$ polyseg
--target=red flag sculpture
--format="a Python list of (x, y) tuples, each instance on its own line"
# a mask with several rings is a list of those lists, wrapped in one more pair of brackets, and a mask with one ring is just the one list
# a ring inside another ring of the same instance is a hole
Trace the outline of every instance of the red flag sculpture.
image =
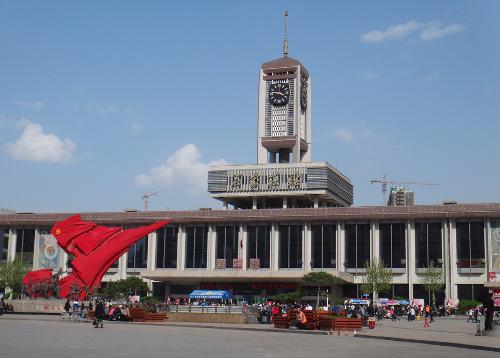
[[(137, 228), (125, 230), (121, 227), (109, 227), (99, 226), (94, 223), (82, 221), (79, 215), (75, 215), (57, 223), (52, 228), (51, 233), (66, 252), (74, 255), (72, 262), (73, 272), (59, 280), (59, 297), (67, 297), (74, 288), (80, 291), (80, 299), (84, 298), (86, 289), (97, 287), (105, 273), (116, 260), (126, 252), (133, 244), (146, 235), (170, 223), (170, 221), (162, 221), (149, 225)], [(42, 274), (44, 278), (49, 270), (39, 270), (26, 274), (25, 279), (35, 278)]]

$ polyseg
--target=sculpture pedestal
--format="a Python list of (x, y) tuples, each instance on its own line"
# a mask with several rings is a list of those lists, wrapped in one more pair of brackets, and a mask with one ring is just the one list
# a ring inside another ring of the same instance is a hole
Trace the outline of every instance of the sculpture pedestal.
[(13, 306), (14, 313), (28, 313), (49, 314), (53, 314), (62, 313), (64, 310), (64, 305), (67, 300), (61, 299), (15, 299), (6, 301)]

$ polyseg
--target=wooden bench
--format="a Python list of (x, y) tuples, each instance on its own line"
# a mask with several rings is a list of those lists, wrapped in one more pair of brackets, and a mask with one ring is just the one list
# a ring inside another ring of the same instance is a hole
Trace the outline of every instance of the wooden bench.
[(353, 331), (362, 330), (363, 323), (362, 319), (352, 318), (335, 318), (334, 321), (333, 326), (333, 330), (338, 332), (339, 336), (341, 331), (345, 331), (346, 336), (348, 331)]
[(142, 307), (133, 307), (129, 308), (130, 317), (133, 322), (144, 322), (146, 319), (146, 313)]
[(334, 325), (334, 318), (332, 314), (325, 313), (327, 314), (318, 314), (317, 319), (318, 325), (318, 329), (321, 330), (327, 330), (329, 331), (333, 329)]
[(304, 313), (306, 317), (305, 329), (312, 330), (316, 330), (317, 328), (317, 311), (313, 310), (304, 310)]
[(273, 322), (274, 328), (283, 328), (288, 329), (290, 325), (290, 320), (289, 322), (288, 316), (284, 317), (280, 315), (273, 315)]
[(164, 312), (155, 313), (148, 312), (145, 316), (145, 321), (148, 322), (164, 322), (166, 318), (166, 313)]

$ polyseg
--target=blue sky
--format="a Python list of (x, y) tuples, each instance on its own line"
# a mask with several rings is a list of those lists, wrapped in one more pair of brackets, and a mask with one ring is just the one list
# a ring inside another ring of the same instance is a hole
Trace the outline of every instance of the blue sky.
[(127, 208), (142, 208), (141, 193), (160, 191), (150, 202), (150, 209), (191, 209), (221, 206), (206, 193), (205, 172), (209, 164), (221, 160), (236, 164), (256, 162), (256, 123), (258, 70), (261, 63), (281, 56), (284, 9), (289, 10), (289, 55), (301, 61), (312, 75), (313, 161), (329, 161), (351, 179), (355, 187), (355, 205), (378, 205), (381, 201), (380, 188), (369, 181), (385, 174), (392, 179), (437, 182), (439, 186), (413, 186), (417, 203), (435, 203), (451, 199), (461, 202), (500, 202), (500, 30), (498, 22), (499, 1), (272, 1), (84, 1), (0, 1), (0, 207), (23, 211), (118, 211)]

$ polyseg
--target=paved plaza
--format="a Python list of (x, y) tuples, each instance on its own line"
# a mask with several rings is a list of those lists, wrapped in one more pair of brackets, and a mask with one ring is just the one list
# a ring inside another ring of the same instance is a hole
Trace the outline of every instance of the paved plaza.
[(348, 336), (331, 336), (320, 334), (296, 334), (285, 332), (274, 332), (268, 329), (259, 329), (264, 325), (253, 325), (248, 327), (260, 327), (254, 331), (246, 330), (240, 327), (233, 329), (222, 329), (170, 324), (154, 325), (105, 323), (104, 329), (95, 329), (88, 323), (74, 323), (53, 318), (47, 319), (36, 317), (32, 319), (2, 316), (0, 320), (0, 357), (69, 357), (74, 358), (94, 356), (105, 357), (195, 357), (239, 358), (262, 357), (268, 358), (293, 357), (358, 357), (362, 356), (377, 357), (450, 357), (497, 357), (499, 353), (443, 346), (370, 339)]

